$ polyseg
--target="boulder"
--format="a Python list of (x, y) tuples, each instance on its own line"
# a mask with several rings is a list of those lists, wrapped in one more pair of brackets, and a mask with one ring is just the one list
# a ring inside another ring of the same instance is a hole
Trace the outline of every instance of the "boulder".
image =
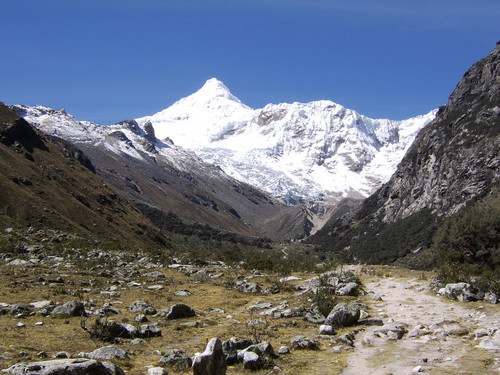
[(95, 360), (81, 358), (79, 359), (62, 359), (37, 362), (27, 362), (15, 364), (9, 368), (1, 371), (4, 373), (15, 375), (59, 375), (63, 374), (74, 375), (125, 375), (122, 369), (115, 365), (106, 362), (102, 363)]
[(403, 324), (392, 323), (385, 325), (378, 329), (377, 329), (373, 332), (375, 336), (382, 338), (384, 338), (390, 340), (398, 340), (402, 338), (403, 336), (407, 331), (407, 330)]
[(156, 309), (145, 302), (143, 301), (136, 301), (129, 306), (129, 311), (136, 313), (142, 313), (146, 315), (153, 315), (157, 313)]
[(172, 349), (167, 351), (163, 357), (159, 361), (159, 365), (166, 367), (171, 367), (177, 370), (187, 370), (191, 368), (192, 364), (192, 359), (187, 354), (180, 350)]
[(353, 282), (348, 282), (350, 283), (339, 285), (336, 292), (336, 293), (341, 296), (354, 296), (358, 294), (358, 290), (359, 286), (357, 283)]
[(167, 370), (161, 367), (152, 367), (147, 370), (147, 375), (168, 375), (168, 374)]
[(78, 301), (70, 301), (54, 308), (50, 314), (53, 317), (60, 318), (64, 318), (82, 316), (86, 316), (85, 308), (82, 302)]
[(32, 310), (29, 306), (22, 304), (15, 304), (9, 307), (9, 314), (14, 315), (19, 315), (28, 316), (32, 311)]
[(475, 301), (482, 298), (484, 296), (480, 296), (473, 293), (471, 285), (467, 283), (462, 282), (456, 283), (446, 284), (444, 288), (442, 288), (439, 292), (444, 295), (452, 299), (456, 299), (462, 302), (471, 301)]
[(330, 313), (326, 319), (324, 323), (330, 325), (338, 327), (347, 326), (351, 326), (357, 323), (360, 317), (360, 306), (355, 303), (350, 302), (348, 303), (340, 303), (335, 306)]
[(235, 287), (238, 290), (243, 293), (247, 293), (251, 294), (258, 293), (262, 290), (261, 289), (257, 284), (250, 282), (246, 280), (244, 280), (236, 282)]
[(333, 326), (329, 325), (321, 325), (319, 328), (319, 334), (322, 335), (335, 335), (335, 332)]
[(260, 356), (257, 353), (248, 351), (243, 354), (242, 360), (244, 369), (255, 371), (262, 369), (263, 365), (263, 363)]
[(227, 370), (224, 352), (223, 353), (222, 342), (217, 338), (213, 338), (208, 343), (204, 352), (195, 356), (192, 366), (193, 371), (193, 375), (225, 375)]
[(128, 358), (127, 353), (123, 350), (115, 346), (105, 346), (88, 353), (80, 353), (79, 356), (92, 359), (101, 360), (124, 359)]
[(233, 337), (227, 340), (222, 343), (222, 348), (226, 358), (226, 362), (229, 366), (237, 362), (237, 354), (239, 350), (242, 350), (247, 348), (253, 344), (252, 340), (248, 339), (238, 339)]
[(296, 336), (291, 339), (291, 345), (292, 349), (301, 350), (319, 350), (319, 343), (316, 339), (309, 337), (304, 336), (302, 335), (298, 335), (300, 336)]
[(175, 304), (169, 308), (162, 311), (157, 315), (162, 316), (163, 316), (167, 318), (168, 319), (176, 319), (187, 318), (196, 316), (196, 314), (194, 310), (190, 307), (184, 304)]

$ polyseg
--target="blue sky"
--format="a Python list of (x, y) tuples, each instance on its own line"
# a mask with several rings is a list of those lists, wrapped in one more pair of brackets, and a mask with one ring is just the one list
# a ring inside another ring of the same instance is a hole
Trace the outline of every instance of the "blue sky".
[(500, 38), (500, 0), (347, 0), (97, 0), (0, 0), (2, 15), (0, 25), (0, 101), (10, 104), (41, 104), (56, 108), (63, 107), (78, 119), (105, 124), (155, 113), (197, 90), (211, 77), (218, 77), (247, 105), (256, 109), (272, 103), (328, 99), (371, 117), (401, 119), (421, 114), (446, 103), (449, 95), (462, 75), (474, 62), (488, 54)]

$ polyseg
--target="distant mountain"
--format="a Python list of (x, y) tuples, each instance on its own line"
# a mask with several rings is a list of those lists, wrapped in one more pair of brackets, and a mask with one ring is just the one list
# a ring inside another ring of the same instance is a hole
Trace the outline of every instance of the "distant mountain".
[(393, 261), (412, 252), (417, 252), (429, 246), (431, 238), (443, 218), (453, 214), (465, 206), (489, 194), (498, 187), (500, 179), (500, 43), (489, 55), (472, 66), (464, 75), (449, 98), (447, 105), (440, 108), (435, 119), (421, 131), (389, 181), (354, 210), (343, 212), (332, 219), (310, 241), (321, 245), (329, 251), (337, 252), (345, 248), (349, 250), (354, 260), (372, 263), (385, 263)]
[(63, 110), (55, 110), (41, 106), (30, 107), (19, 105), (11, 107), (32, 124), (47, 134), (63, 138), (83, 151), (95, 167), (97, 174), (101, 176), (111, 185), (134, 203), (146, 214), (158, 222), (166, 222), (158, 216), (172, 213), (185, 219), (245, 235), (264, 236), (275, 239), (294, 239), (306, 237), (312, 228), (309, 212), (302, 207), (287, 207), (268, 194), (228, 176), (220, 168), (204, 162), (191, 151), (178, 147), (169, 138), (158, 139), (155, 130), (150, 123), (139, 124), (134, 120), (128, 120), (114, 125), (106, 126), (78, 120)]
[(175, 144), (194, 151), (206, 162), (219, 166), (231, 176), (261, 189), (292, 204), (303, 202), (317, 202), (334, 203), (345, 197), (364, 198), (388, 180), (420, 129), (434, 118), (436, 111), (411, 119), (400, 121), (370, 119), (330, 101), (286, 104), (269, 104), (262, 109), (252, 110), (233, 95), (225, 85), (216, 79), (210, 79), (199, 91), (178, 101), (170, 107), (153, 115), (137, 119), (140, 125), (151, 124), (158, 138), (172, 140)]
[(2, 103), (0, 103), (0, 223), (2, 230), (9, 227), (26, 229), (31, 226), (35, 229), (55, 229), (82, 235), (88, 238), (113, 241), (118, 241), (132, 245), (163, 245), (167, 243), (155, 226), (131, 204), (95, 174), (95, 168), (82, 152), (66, 141), (45, 135), (34, 128)]

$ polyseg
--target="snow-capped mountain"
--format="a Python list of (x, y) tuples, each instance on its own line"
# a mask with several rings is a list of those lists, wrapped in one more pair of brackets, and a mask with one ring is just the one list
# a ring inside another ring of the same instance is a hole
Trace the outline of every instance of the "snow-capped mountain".
[(175, 145), (167, 138), (160, 140), (156, 137), (154, 129), (149, 122), (140, 125), (134, 120), (127, 120), (117, 124), (106, 126), (84, 121), (79, 121), (63, 110), (56, 110), (42, 106), (32, 106), (16, 105), (11, 107), (15, 112), (40, 130), (49, 135), (65, 139), (82, 151), (95, 167), (96, 172), (111, 185), (136, 204), (140, 209), (154, 220), (162, 221), (161, 216), (167, 213), (173, 213), (182, 218), (216, 227), (237, 233), (269, 237), (275, 239), (298, 239), (308, 235), (312, 227), (309, 212), (300, 206), (288, 207), (270, 195), (247, 184), (230, 177), (219, 168), (204, 162), (192, 151)]
[(233, 95), (223, 83), (214, 78), (207, 81), (199, 91), (175, 103), (170, 107), (153, 115), (137, 119), (137, 123), (143, 126), (151, 124), (158, 138), (172, 140), (175, 144), (192, 150), (206, 162), (217, 165), (234, 178), (248, 183), (292, 203), (303, 201), (334, 201), (346, 197), (366, 197), (389, 179), (420, 129), (434, 118), (436, 111), (432, 111), (425, 115), (402, 121), (395, 121), (384, 119), (372, 119), (330, 101), (317, 101), (309, 103), (270, 104), (261, 109), (252, 110)]

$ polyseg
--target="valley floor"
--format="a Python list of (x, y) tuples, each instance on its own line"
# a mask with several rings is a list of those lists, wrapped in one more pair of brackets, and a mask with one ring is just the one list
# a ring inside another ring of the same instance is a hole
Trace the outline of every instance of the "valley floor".
[[(101, 261), (85, 259), (45, 259), (36, 264), (0, 265), (0, 306), (4, 312), (0, 317), (0, 368), (4, 369), (17, 362), (42, 360), (44, 355), (49, 358), (64, 350), (71, 358), (110, 344), (91, 338), (81, 325), (91, 327), (97, 316), (93, 315), (83, 321), (78, 317), (62, 319), (37, 314), (38, 308), (33, 308), (34, 314), (25, 317), (8, 314), (9, 308), (16, 303), (27, 304), (44, 300), (59, 304), (73, 300), (83, 300), (86, 304), (86, 310), (94, 313), (106, 306), (115, 308), (119, 313), (106, 318), (135, 325), (136, 313), (131, 312), (129, 306), (140, 299), (159, 311), (177, 303), (187, 304), (196, 311), (197, 317), (169, 321), (163, 317), (147, 316), (150, 322), (158, 323), (162, 336), (149, 338), (137, 346), (129, 339), (119, 339), (114, 345), (128, 351), (128, 358), (114, 361), (130, 375), (146, 374), (148, 367), (155, 366), (168, 349), (181, 349), (189, 355), (203, 351), (208, 340), (214, 336), (227, 341), (230, 337), (247, 338), (258, 337), (270, 341), (276, 353), (281, 346), (291, 346), (292, 337), (304, 335), (319, 341), (319, 350), (291, 350), (291, 354), (282, 354), (267, 368), (257, 374), (380, 374), (409, 374), (417, 372), (432, 374), (487, 374), (500, 372), (500, 351), (476, 347), (483, 339), (491, 337), (494, 330), (500, 328), (500, 306), (474, 302), (465, 304), (449, 301), (432, 293), (429, 287), (431, 274), (387, 267), (354, 267), (362, 282), (366, 294), (346, 299), (359, 301), (369, 316), (353, 327), (339, 328), (335, 336), (318, 335), (319, 325), (308, 322), (300, 315), (287, 317), (285, 312), (311, 308), (310, 296), (298, 293), (297, 287), (318, 274), (294, 274), (298, 279), (286, 283), (280, 282), (280, 275), (265, 275), (227, 267), (221, 264), (208, 264), (201, 266), (162, 265), (142, 255), (135, 258), (103, 255)], [(275, 293), (246, 294), (234, 289), (234, 285), (241, 280), (257, 283), (262, 289), (271, 288)], [(252, 374), (237, 363), (228, 367), (228, 374)], [(338, 340), (345, 333), (354, 336), (354, 347)], [(263, 322), (261, 328), (252, 331), (248, 323), (257, 319)], [(168, 369), (168, 374), (191, 374), (191, 370)], [(248, 307), (263, 304), (253, 312)], [(196, 273), (203, 268), (207, 273)]]

